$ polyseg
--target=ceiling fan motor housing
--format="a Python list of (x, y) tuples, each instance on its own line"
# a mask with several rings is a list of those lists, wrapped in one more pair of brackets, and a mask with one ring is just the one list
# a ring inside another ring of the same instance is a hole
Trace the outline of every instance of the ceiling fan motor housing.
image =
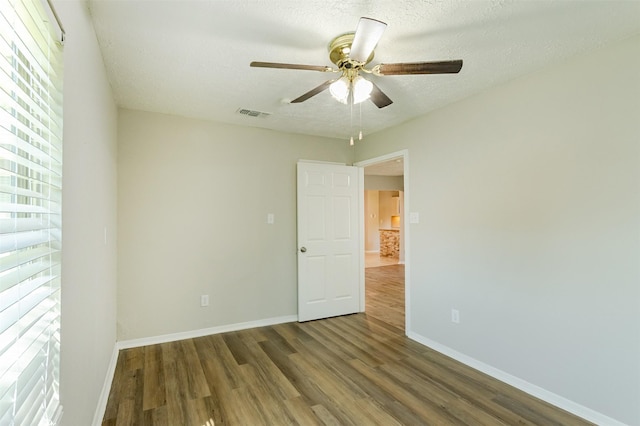
[(360, 69), (373, 60), (374, 56), (373, 50), (364, 63), (352, 60), (349, 56), (355, 33), (354, 32), (350, 32), (341, 35), (333, 39), (330, 43), (328, 47), (330, 60), (341, 70), (350, 69)]

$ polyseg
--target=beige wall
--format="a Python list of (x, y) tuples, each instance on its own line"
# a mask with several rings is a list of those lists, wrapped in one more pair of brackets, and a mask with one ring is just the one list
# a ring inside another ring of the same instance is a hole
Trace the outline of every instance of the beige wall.
[(369, 175), (365, 175), (364, 180), (364, 189), (367, 190), (403, 190), (404, 182), (403, 176), (387, 176)]
[(398, 205), (397, 203), (398, 191), (379, 191), (379, 228), (388, 229), (392, 228), (391, 223), (391, 215), (398, 215)]
[[(409, 150), (408, 211), (420, 213), (420, 223), (407, 225), (410, 236), (411, 332), (625, 423), (640, 424), (640, 208), (640, 38), (637, 37), (496, 88), (390, 130), (370, 136), (356, 147), (358, 162), (403, 149)], [(452, 307), (460, 310), (460, 325), (450, 322)]]
[[(297, 314), (296, 233), (296, 161), (302, 159), (351, 163), (352, 151), (345, 142), (214, 123), (122, 109), (119, 114), (118, 237), (118, 339), (123, 340), (156, 336)], [(210, 306), (200, 308), (200, 297), (209, 294)], [(275, 224), (269, 225), (266, 221), (268, 212), (275, 214)]]
[(55, 0), (54, 4), (67, 31), (67, 38), (64, 48), (64, 142), (63, 173), (63, 253), (61, 317), (61, 398), (64, 410), (62, 422), (63, 426), (91, 425), (116, 341), (116, 260), (117, 112), (106, 76), (101, 56), (85, 2)]
[[(583, 405), (630, 424), (640, 424), (640, 378), (639, 195), (640, 38), (634, 39), (513, 82), (367, 139), (357, 146), (358, 161), (408, 148), (410, 161), (410, 211), (420, 212), (420, 224), (406, 225), (411, 236), (411, 331)], [(116, 338), (116, 288), (118, 337), (122, 340), (296, 314), (295, 239), (295, 161), (300, 158), (351, 163), (350, 151), (343, 142), (291, 135), (132, 111), (116, 112), (84, 2), (53, 0), (69, 34), (65, 50), (65, 93), (61, 392), (65, 425), (90, 425)], [(460, 310), (461, 324), (453, 325), (449, 320), (452, 306)], [(211, 306), (199, 308), (200, 294), (210, 294)], [(275, 225), (266, 225), (266, 213), (275, 213)]]
[(364, 204), (365, 218), (365, 251), (372, 252), (376, 252), (380, 250), (379, 231), (379, 192), (376, 190), (365, 190)]

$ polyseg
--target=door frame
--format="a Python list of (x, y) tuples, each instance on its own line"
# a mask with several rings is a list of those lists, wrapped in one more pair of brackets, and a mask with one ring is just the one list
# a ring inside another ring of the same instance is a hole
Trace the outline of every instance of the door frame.
[(404, 188), (403, 211), (404, 241), (402, 243), (404, 251), (405, 271), (405, 277), (404, 281), (405, 289), (405, 336), (411, 332), (410, 297), (411, 292), (410, 279), (410, 231), (409, 212), (407, 207), (410, 205), (409, 176), (409, 154), (408, 149), (404, 149), (379, 156), (356, 162), (352, 165), (359, 167), (359, 218), (361, 239), (360, 260), (361, 269), (360, 274), (360, 311), (365, 313), (365, 259), (364, 202), (364, 167), (399, 158), (403, 158), (403, 184)]

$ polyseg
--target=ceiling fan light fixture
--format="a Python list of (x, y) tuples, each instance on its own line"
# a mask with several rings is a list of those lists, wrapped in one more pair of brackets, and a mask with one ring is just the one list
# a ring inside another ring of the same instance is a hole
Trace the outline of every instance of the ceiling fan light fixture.
[(369, 99), (371, 93), (373, 88), (373, 84), (361, 76), (357, 76), (351, 80), (346, 75), (331, 84), (329, 88), (331, 94), (335, 99), (344, 104), (348, 104), (350, 95), (351, 93), (353, 104), (357, 104)]
[(357, 76), (352, 83), (353, 99), (353, 103), (357, 104), (369, 99), (373, 86), (371, 82), (360, 76)]
[(351, 82), (349, 80), (346, 76), (344, 76), (332, 83), (329, 88), (332, 96), (338, 101), (344, 104), (347, 104), (349, 96)]
[(385, 108), (394, 102), (374, 83), (359, 76), (361, 72), (377, 76), (396, 75), (451, 74), (460, 72), (463, 64), (462, 60), (431, 61), (427, 62), (380, 63), (367, 70), (366, 66), (374, 59), (374, 51), (384, 32), (387, 24), (372, 18), (362, 17), (359, 21), (355, 32), (348, 32), (333, 38), (328, 47), (330, 60), (338, 69), (326, 66), (252, 61), (250, 67), (301, 70), (307, 70), (342, 74), (337, 80), (332, 78), (300, 96), (290, 101), (290, 103), (300, 103), (328, 89), (333, 97), (340, 102), (347, 105), (358, 104), (369, 98), (377, 108)]

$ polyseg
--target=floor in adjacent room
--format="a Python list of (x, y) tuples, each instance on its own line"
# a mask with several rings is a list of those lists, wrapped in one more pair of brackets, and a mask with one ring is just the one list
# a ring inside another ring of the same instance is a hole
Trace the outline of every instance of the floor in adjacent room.
[(404, 264), (398, 263), (398, 258), (384, 257), (379, 257), (376, 252), (372, 257), (368, 253), (366, 259), (365, 278), (365, 312), (370, 316), (374, 317), (394, 326), (404, 331), (405, 327), (405, 285)]
[(390, 257), (380, 256), (378, 252), (366, 252), (365, 255), (365, 268), (384, 266), (395, 265), (399, 264), (399, 259), (396, 257)]

